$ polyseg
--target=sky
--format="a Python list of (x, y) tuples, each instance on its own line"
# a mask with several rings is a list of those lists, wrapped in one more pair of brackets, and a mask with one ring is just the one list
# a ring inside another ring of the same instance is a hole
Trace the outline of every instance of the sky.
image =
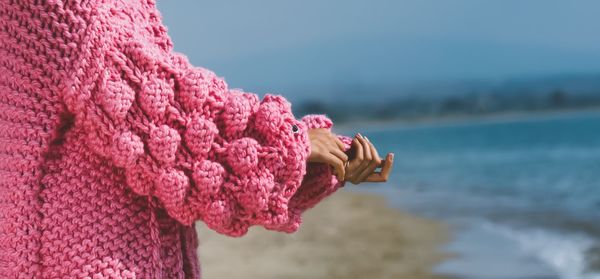
[(158, 5), (176, 50), (187, 55), (194, 65), (210, 69), (226, 79), (229, 86), (260, 94), (267, 92), (296, 95), (322, 94), (318, 92), (303, 92), (302, 89), (325, 88), (336, 86), (365, 86), (384, 85), (395, 86), (408, 83), (468, 79), (496, 79), (563, 74), (600, 73), (600, 1), (586, 0), (571, 1), (537, 0), (321, 0), (290, 1), (286, 0), (222, 0), (218, 1), (188, 0), (169, 1), (159, 0)]

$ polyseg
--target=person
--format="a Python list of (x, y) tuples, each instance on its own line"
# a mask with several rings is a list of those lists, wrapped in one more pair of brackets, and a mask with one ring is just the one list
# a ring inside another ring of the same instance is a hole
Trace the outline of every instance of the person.
[(299, 230), (302, 214), (348, 182), (354, 183), (387, 181), (392, 164), (393, 153), (382, 159), (365, 136), (350, 137), (332, 134), (332, 122), (326, 115), (312, 114), (296, 119), (291, 110), (291, 104), (281, 95), (267, 94), (260, 100), (256, 94), (229, 88), (224, 79), (207, 69), (191, 65), (185, 55), (176, 52), (153, 0), (111, 1), (72, 0), (22, 1), (7, 0), (0, 3), (0, 229), (0, 278), (199, 278), (201, 273), (196, 251), (198, 243), (194, 222), (201, 221), (219, 233), (234, 237), (242, 237), (251, 226), (262, 226), (270, 230), (291, 233)]

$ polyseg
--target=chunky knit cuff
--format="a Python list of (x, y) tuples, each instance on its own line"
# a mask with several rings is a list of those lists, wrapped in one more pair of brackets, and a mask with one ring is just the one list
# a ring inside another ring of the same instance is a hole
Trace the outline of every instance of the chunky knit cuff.
[[(290, 233), (298, 230), (302, 222), (302, 213), (311, 208), (336, 191), (345, 185), (345, 181), (339, 181), (333, 173), (333, 168), (327, 164), (319, 163), (307, 163), (307, 172), (298, 191), (293, 196), (288, 205), (289, 211), (288, 215), (289, 219), (287, 223), (276, 226), (268, 227), (270, 229), (277, 230)], [(333, 123), (329, 118), (324, 115), (306, 115), (300, 120), (306, 124), (308, 129), (323, 128), (330, 130), (332, 129)], [(341, 140), (344, 145), (344, 151), (348, 151), (351, 148), (352, 138), (342, 135), (336, 136)]]
[(228, 88), (226, 82), (210, 70), (192, 66), (184, 55), (174, 52), (166, 31), (157, 20), (158, 16), (138, 21), (149, 25), (132, 25), (128, 14), (108, 5), (100, 5), (78, 48), (80, 54), (73, 66), (73, 75), (61, 94), (68, 110), (75, 114), (75, 124), (87, 133), (87, 146), (97, 154), (107, 159), (107, 163), (124, 170), (126, 185), (135, 193), (156, 198), (171, 217), (186, 225), (202, 219), (212, 230), (232, 236), (243, 236), (251, 225), (261, 225), (267, 228), (289, 231), (297, 229), (300, 221), (299, 214), (335, 189), (340, 184), (335, 181), (329, 167), (322, 165), (308, 165), (309, 175), (305, 181), (310, 144), (307, 133), (309, 127), (331, 127), (331, 121), (322, 116), (306, 116), (301, 122), (293, 116), (290, 103), (280, 95), (268, 94), (261, 100), (254, 94)]

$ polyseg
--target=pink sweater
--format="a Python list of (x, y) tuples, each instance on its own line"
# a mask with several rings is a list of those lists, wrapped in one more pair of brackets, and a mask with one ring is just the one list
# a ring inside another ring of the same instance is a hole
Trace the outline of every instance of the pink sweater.
[[(332, 122), (324, 115), (308, 115), (297, 121), (291, 111), (291, 104), (280, 95), (267, 94), (261, 101), (255, 94), (229, 89), (224, 80), (209, 70), (191, 65), (185, 56), (174, 51), (153, 0), (70, 0), (25, 1), (1, 0), (0, 5), (0, 278), (200, 278), (200, 269), (196, 252), (198, 245), (194, 222), (200, 220), (219, 233), (237, 237), (243, 236), (251, 225), (259, 225), (271, 230), (290, 233), (299, 230), (302, 213), (345, 184), (336, 180), (329, 165), (306, 163), (311, 148), (307, 133), (308, 128), (332, 128)], [(339, 135), (348, 150), (352, 138)]]

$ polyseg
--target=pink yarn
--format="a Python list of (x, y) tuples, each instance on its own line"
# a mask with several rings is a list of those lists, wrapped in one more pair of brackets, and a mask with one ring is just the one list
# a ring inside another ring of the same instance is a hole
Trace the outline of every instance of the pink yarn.
[[(267, 94), (261, 101), (255, 94), (229, 89), (225, 81), (209, 70), (191, 65), (185, 56), (172, 50), (172, 44), (153, 1), (0, 1), (0, 278), (200, 278), (200, 268), (196, 252), (198, 244), (194, 221), (203, 221), (212, 229), (225, 235), (241, 237), (254, 225), (291, 234), (300, 228), (302, 213), (344, 185), (333, 176), (331, 166), (306, 162), (310, 147), (307, 131), (312, 128), (332, 128), (333, 123), (324, 115), (307, 115), (298, 120), (292, 115), (291, 104), (281, 95)], [(339, 136), (348, 150), (352, 138)]]

